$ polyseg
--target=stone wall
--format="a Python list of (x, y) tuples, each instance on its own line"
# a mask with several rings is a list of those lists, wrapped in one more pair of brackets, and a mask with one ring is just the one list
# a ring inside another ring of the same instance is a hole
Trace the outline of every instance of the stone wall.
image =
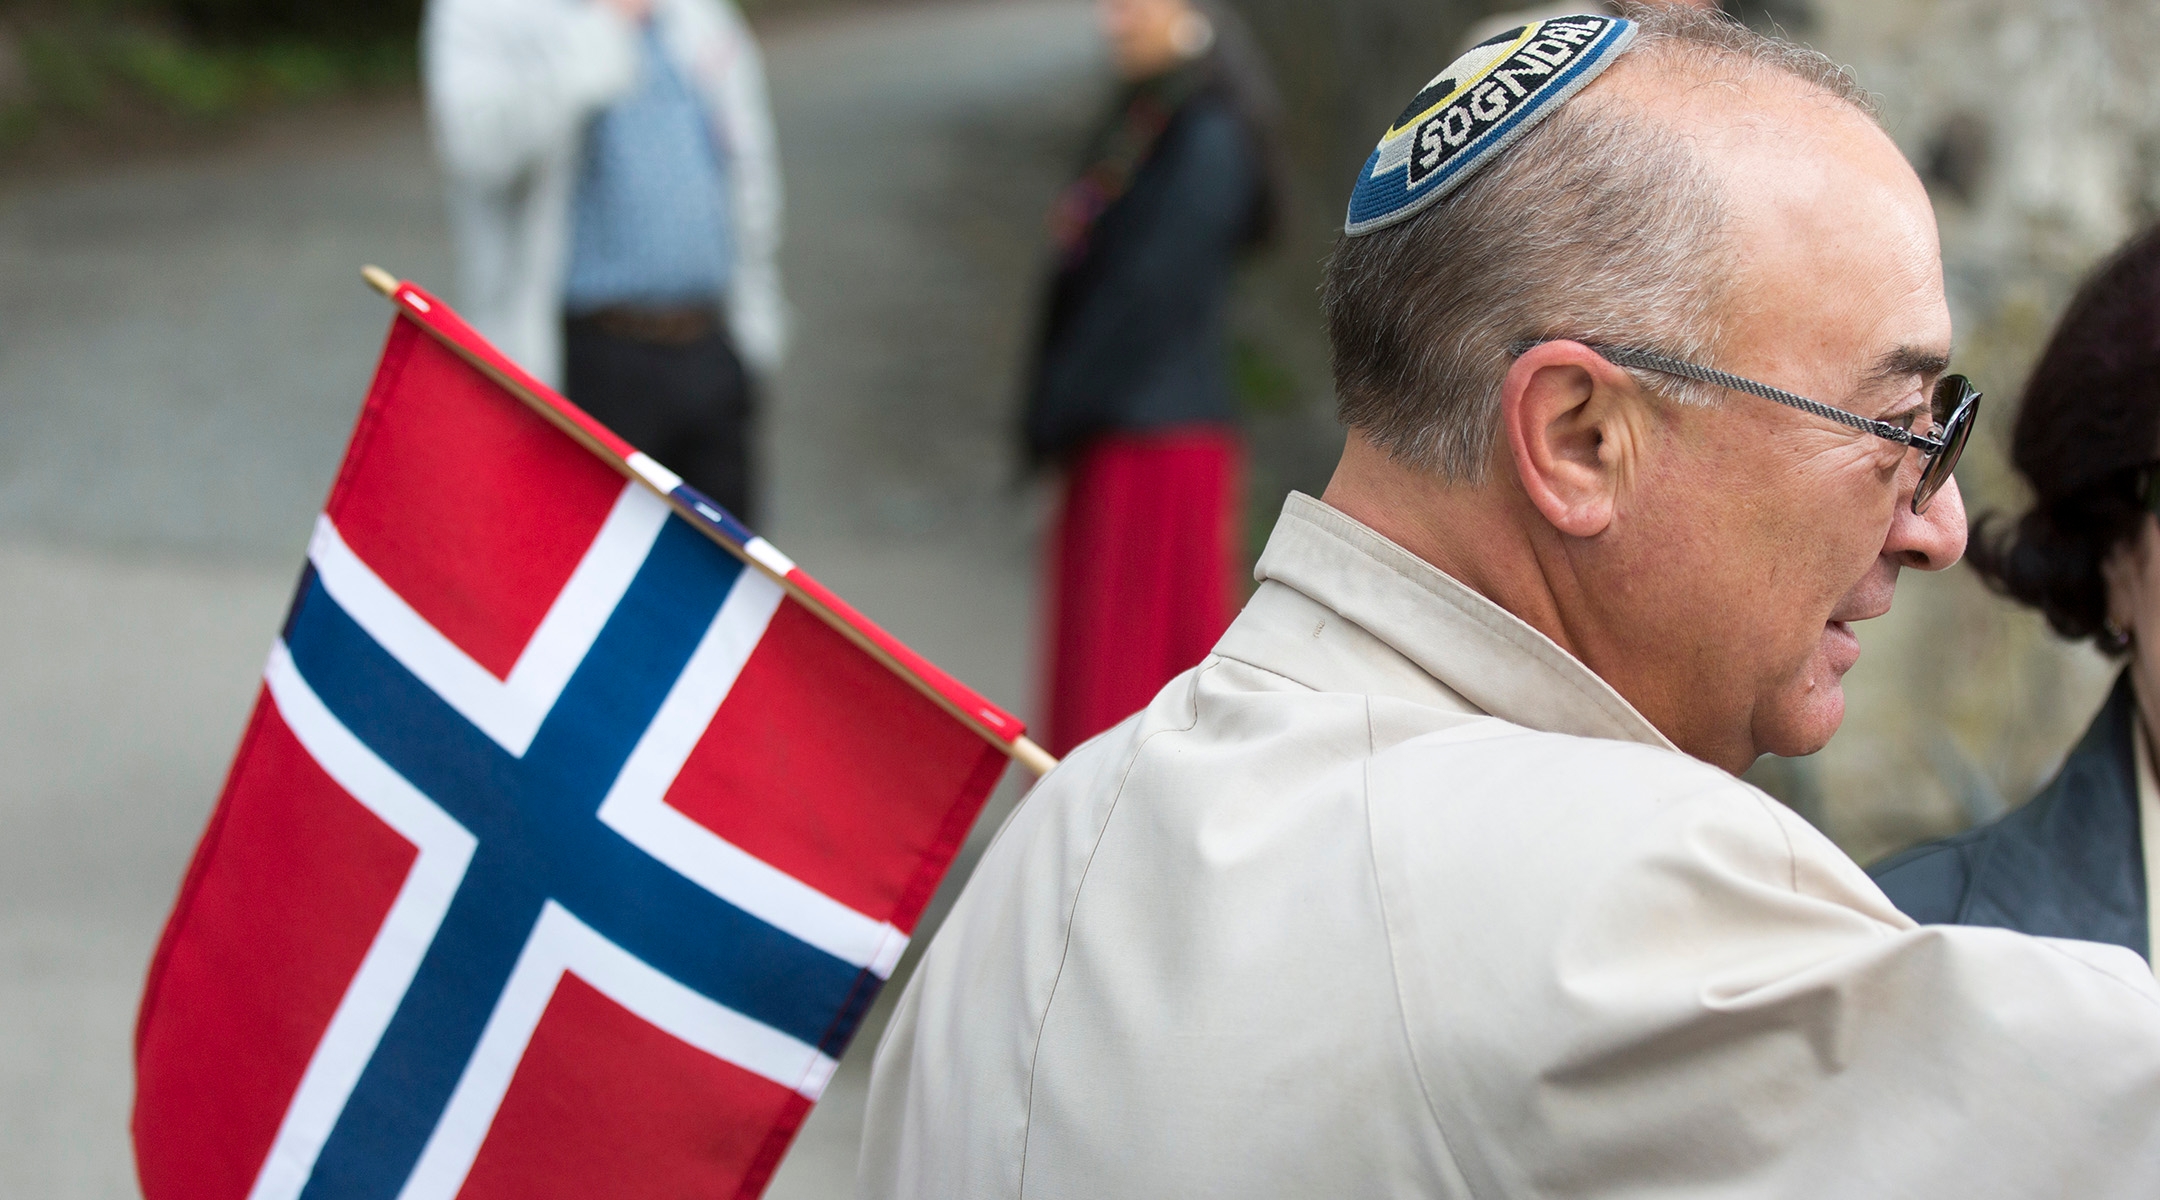
[[(1885, 125), (1931, 185), (1942, 231), (1947, 282), (1958, 332), (1958, 364), (1990, 392), (1991, 409), (1959, 475), (1971, 509), (2015, 511), (2026, 499), (2005, 461), (2005, 443), (2021, 382), (2079, 279), (2094, 263), (2160, 211), (2160, 11), (2145, 0), (1818, 0), (1820, 48), (1851, 65), (1881, 100)], [(1831, 831), (1862, 855), (1961, 824), (2023, 800), (2051, 772), (2104, 693), (2113, 671), (2092, 651), (2064, 646), (2033, 616), (1986, 594), (1970, 571), (1960, 569), (1941, 577), (1907, 580), (1898, 610), (1868, 642), (1876, 657), (1859, 668), (1847, 732), (1817, 763)]]
[[(1941, 220), (1947, 279), (1958, 331), (1957, 365), (1989, 392), (1988, 411), (1959, 474), (1972, 510), (2015, 509), (2023, 499), (2003, 457), (2003, 441), (2023, 376), (2080, 276), (2112, 247), (2160, 213), (2160, 7), (2144, 0), (1813, 0), (1804, 8), (1789, 1), (1748, 14), (1758, 25), (1774, 20), (1847, 64), (1881, 97), (1885, 126), (1929, 182)], [(1830, 749), (1812, 759), (1760, 763), (1754, 775), (1864, 860), (1991, 815), (2025, 798), (2052, 772), (2105, 691), (2113, 670), (2090, 650), (2063, 646), (2036, 617), (1989, 595), (1963, 566), (1940, 576), (1905, 575), (1894, 614), (1863, 628), (1864, 659), (1849, 679), (1847, 725)], [(1247, 306), (1324, 411), (1326, 381), (1312, 286), (1357, 167), (1400, 102), (1446, 62), (1469, 24), (1498, 6), (1466, 0), (1236, 0), (1276, 59), (1291, 116), (1289, 138), (1303, 169), (1302, 230), (1290, 253), (1256, 280)]]

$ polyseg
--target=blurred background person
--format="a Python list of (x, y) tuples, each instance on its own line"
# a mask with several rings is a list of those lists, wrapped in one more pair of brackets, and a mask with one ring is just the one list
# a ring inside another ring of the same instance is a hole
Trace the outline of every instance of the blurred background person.
[(1048, 747), (1058, 755), (1143, 707), (1166, 682), (1202, 659), (1229, 624), (1238, 594), (1244, 454), (1226, 360), (1225, 310), (1237, 260), (1271, 236), (1282, 204), (1272, 87), (1240, 24), (1222, 10), (1180, 0), (1101, 0), (1096, 9), (1124, 84), (1088, 148), (1084, 168), (1052, 208), (1050, 227), (1057, 259), (1026, 399), (1024, 434), (1030, 463), (1063, 468), (1063, 495), (1049, 547)]
[(757, 379), (777, 368), (785, 341), (785, 312), (775, 261), (780, 229), (781, 187), (761, 60), (739, 11), (727, 0), (431, 0), (423, 26), (423, 71), (436, 143), (449, 180), (451, 229), (459, 254), (462, 311), (500, 348), (614, 430), (747, 521), (755, 508), (750, 440)]
[(2152, 747), (2160, 743), (2160, 478), (2160, 226), (2142, 234), (2087, 279), (2059, 324), (2028, 383), (2012, 436), (2011, 461), (2036, 501), (2010, 529), (1983, 519), (1968, 554), (1992, 587), (2041, 613), (2061, 637), (2093, 641), (2106, 656), (2127, 661), (2110, 695), (2059, 772), (2028, 804), (1992, 822), (1899, 855), (1874, 870), (1892, 902), (1921, 923), (1974, 924), (2125, 946), (2151, 959), (2153, 913), (2148, 884), (2160, 862), (2160, 790), (2155, 790)]

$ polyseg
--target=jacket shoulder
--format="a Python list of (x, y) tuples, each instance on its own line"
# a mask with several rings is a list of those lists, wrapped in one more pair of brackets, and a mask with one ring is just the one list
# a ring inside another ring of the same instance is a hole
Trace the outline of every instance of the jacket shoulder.
[(1375, 840), (1415, 846), (1425, 863), (1402, 877), (1405, 900), (1454, 904), (1463, 894), (1462, 882), (1488, 870), (1484, 864), (1465, 861), (1445, 872), (1425, 869), (1468, 848), (1511, 865), (1515, 891), (1532, 875), (1544, 881), (1538, 901), (1564, 907), (1602, 887), (1601, 880), (1689, 877), (1694, 890), (1709, 876), (1824, 898), (1888, 924), (1901, 920), (1856, 864), (1791, 809), (1731, 773), (1666, 747), (1530, 730), (1491, 719), (1411, 740), (1374, 756), (1367, 776)]
[(1725, 771), (1673, 749), (1629, 741), (1542, 731), (1494, 717), (1410, 740), (1378, 753), (1375, 760), (1396, 759), (1408, 770), (1397, 775), (1406, 781), (1417, 778), (1420, 767), (1445, 761), (1456, 767), (1476, 763), (1480, 770), (1495, 772), (1489, 782), (1547, 793), (1598, 797), (1601, 802), (1633, 796), (1666, 798), (1707, 793), (1755, 793), (1755, 789)]

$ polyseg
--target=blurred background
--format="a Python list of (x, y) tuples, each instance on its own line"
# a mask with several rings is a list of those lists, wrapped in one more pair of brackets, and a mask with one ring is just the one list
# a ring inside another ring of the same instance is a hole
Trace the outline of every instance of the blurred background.
[[(412, 0), (0, 0), (0, 859), (0, 1196), (133, 1197), (127, 1136), (132, 1018), (150, 951), (217, 790), (389, 317), (357, 275), (365, 261), (454, 296), (441, 190), (418, 96)], [(1021, 713), (1033, 710), (1040, 486), (1020, 483), (1013, 446), (1018, 388), (1046, 257), (1043, 220), (1114, 83), (1086, 0), (753, 0), (745, 5), (765, 50), (788, 190), (785, 272), (800, 338), (767, 403), (767, 535), (841, 593), (947, 668)], [(2160, 9), (2146, 0), (1778, 0), (1735, 9), (1852, 63), (1936, 197), (1959, 336), (1958, 362), (1992, 397), (1960, 476), (1974, 511), (2021, 504), (2000, 449), (2023, 374), (2081, 272), (2160, 209)], [(1904, 581), (1895, 613), (1866, 627), (1844, 733), (1818, 757), (1759, 764), (1753, 775), (1863, 861), (2001, 812), (2047, 778), (2104, 693), (2110, 672), (2092, 652), (2067, 648), (1962, 571)], [(1296, 170), (1291, 233), (1239, 282), (1231, 357), (1253, 451), (1249, 539), (1256, 548), (1287, 489), (1319, 490), (1339, 448), (1313, 289), (1356, 168), (1387, 121), (1495, 5), (1463, 0), (1237, 0), (1277, 70)], [(774, 1196), (846, 1194), (874, 1020), (779, 1177)], [(993, 825), (1018, 793), (1010, 778), (984, 820)]]

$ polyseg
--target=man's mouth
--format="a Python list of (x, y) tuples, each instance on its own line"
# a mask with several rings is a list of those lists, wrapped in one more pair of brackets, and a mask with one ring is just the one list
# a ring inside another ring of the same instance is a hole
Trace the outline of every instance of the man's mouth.
[(1849, 620), (1832, 620), (1826, 623), (1824, 642), (1829, 666), (1840, 677), (1852, 668), (1860, 657), (1860, 645)]
[(1866, 579), (1842, 598), (1829, 615), (1821, 643), (1828, 667), (1840, 678), (1855, 665), (1860, 656), (1860, 646), (1854, 627), (1857, 623), (1886, 615), (1892, 607), (1895, 578), (1893, 574), (1884, 586)]

